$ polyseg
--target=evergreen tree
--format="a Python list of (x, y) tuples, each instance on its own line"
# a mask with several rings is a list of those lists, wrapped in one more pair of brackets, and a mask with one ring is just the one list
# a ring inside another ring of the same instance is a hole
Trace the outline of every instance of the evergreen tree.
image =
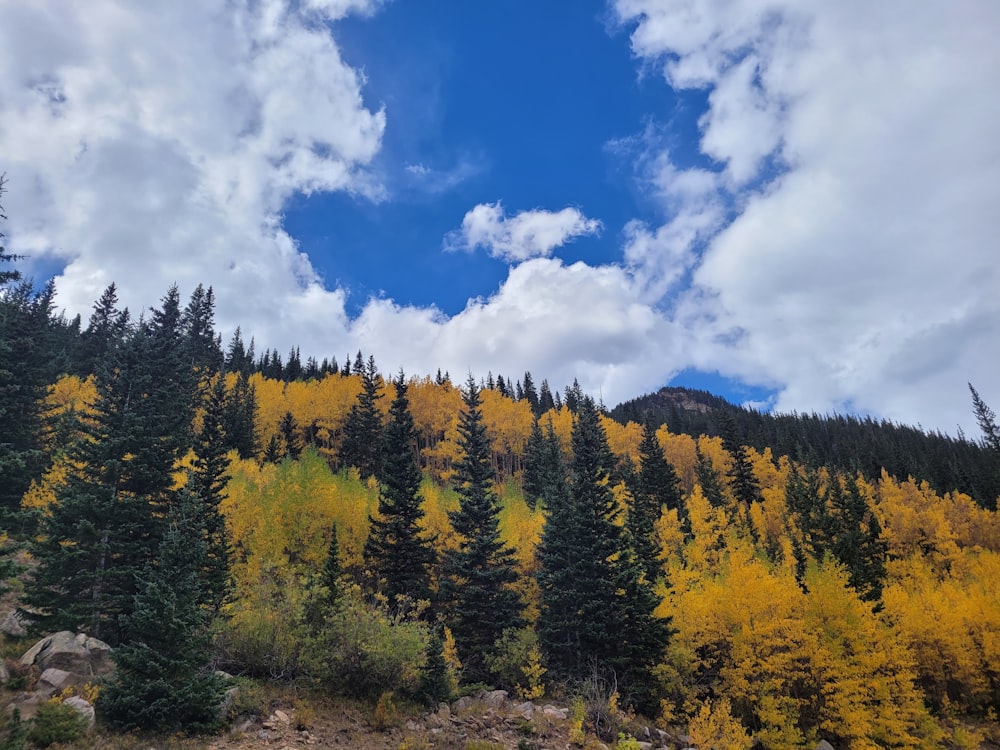
[(241, 329), (237, 325), (229, 344), (225, 356), (224, 364), (226, 372), (233, 372), (241, 374), (248, 378), (253, 372), (255, 365), (252, 342), (248, 351), (242, 339)]
[(696, 446), (696, 454), (695, 477), (705, 497), (714, 508), (722, 507), (725, 503), (725, 499), (722, 482), (718, 472), (714, 467), (710, 458), (700, 451), (700, 447)]
[(378, 518), (370, 517), (371, 530), (364, 547), (364, 557), (367, 568), (373, 572), (381, 590), (395, 607), (402, 606), (404, 598), (412, 602), (430, 599), (430, 569), (437, 559), (432, 539), (421, 536), (419, 524), (425, 513), (421, 507), (420, 485), (422, 477), (417, 460), (416, 445), (417, 435), (406, 394), (408, 389), (401, 372), (397, 380), (393, 381), (396, 395), (390, 407), (388, 423), (385, 430), (383, 450), (383, 465), (379, 476), (380, 486)]
[(623, 688), (635, 690), (634, 698), (645, 702), (649, 688), (649, 669), (661, 655), (669, 632), (664, 622), (652, 616), (656, 601), (629, 544), (628, 536), (617, 522), (619, 511), (609, 480), (614, 461), (594, 401), (585, 397), (579, 404), (573, 431), (573, 455), (569, 493), (549, 504), (540, 550), (541, 611), (537, 633), (551, 673), (564, 678), (582, 679), (596, 663), (599, 669), (615, 671)]
[[(21, 273), (16, 269), (0, 269), (0, 288), (12, 282), (17, 282), (21, 280)], [(0, 263), (8, 263), (20, 259), (20, 256), (7, 253), (5, 246), (3, 245), (4, 233), (0, 231)], [(0, 200), (6, 191), (6, 175), (0, 173)], [(0, 203), (0, 220), (7, 220), (7, 216), (3, 212), (3, 207)]]
[(887, 571), (886, 567), (887, 545), (882, 536), (881, 526), (853, 477), (832, 477), (827, 502), (835, 531), (831, 542), (830, 550), (834, 557), (847, 568), (851, 585), (865, 601), (880, 602)]
[(731, 414), (725, 412), (722, 418), (722, 434), (723, 446), (732, 456), (733, 464), (728, 474), (733, 495), (737, 501), (748, 507), (754, 502), (761, 500), (761, 496), (759, 484), (753, 470), (746, 445), (737, 436), (736, 424)]
[(299, 425), (290, 411), (287, 411), (279, 424), (279, 429), (284, 441), (285, 451), (285, 455), (293, 460), (298, 460), (304, 447), (300, 434)]
[(524, 375), (522, 391), (523, 391), (523, 398), (527, 400), (536, 418), (541, 414), (540, 405), (540, 399), (530, 372), (526, 371)]
[(381, 397), (381, 379), (378, 375), (374, 358), (370, 355), (367, 366), (354, 371), (362, 377), (362, 391), (359, 395), (357, 402), (353, 404), (344, 424), (344, 437), (339, 456), (342, 465), (356, 467), (362, 479), (377, 475), (382, 461), (381, 449), (382, 435), (382, 416), (377, 406), (377, 402)]
[(543, 379), (540, 387), (539, 400), (539, 414), (543, 414), (551, 409), (555, 408), (555, 401), (547, 380)]
[(232, 552), (228, 530), (220, 506), (226, 490), (229, 462), (222, 426), (225, 409), (225, 388), (223, 376), (216, 376), (208, 395), (201, 427), (196, 437), (194, 448), (195, 456), (189, 474), (189, 485), (191, 492), (198, 502), (199, 526), (204, 532), (204, 553), (205, 559), (200, 588), (204, 598), (200, 603), (214, 611), (221, 607), (230, 590), (230, 571)]
[(444, 655), (444, 639), (440, 628), (433, 628), (430, 633), (428, 645), (426, 662), (421, 671), (418, 694), (429, 706), (436, 706), (441, 702), (448, 702), (453, 696), (453, 690), (452, 681)]
[(574, 377), (573, 385), (565, 387), (565, 396), (564, 401), (566, 406), (571, 412), (576, 413), (580, 403), (584, 398), (583, 392), (578, 380)]
[(1000, 428), (996, 421), (996, 416), (992, 409), (984, 402), (975, 388), (969, 382), (969, 387), (973, 401), (974, 413), (983, 436), (983, 444), (1000, 458)]
[(647, 581), (652, 582), (659, 576), (662, 568), (659, 558), (659, 545), (656, 535), (655, 526), (664, 509), (679, 509), (681, 504), (680, 480), (671, 464), (667, 462), (652, 425), (647, 422), (644, 428), (643, 437), (640, 447), (640, 467), (636, 479), (632, 505), (627, 516), (626, 524), (632, 539), (638, 561), (643, 568)]
[(564, 491), (566, 478), (559, 442), (554, 430), (553, 421), (549, 419), (546, 433), (543, 434), (537, 421), (533, 422), (532, 429), (524, 453), (523, 489), (526, 502), (533, 511), (540, 501), (545, 503), (548, 498), (555, 496)]
[(41, 442), (44, 418), (41, 399), (45, 396), (47, 387), (57, 376), (59, 363), (53, 356), (52, 338), (54, 326), (53, 306), (54, 286), (51, 282), (36, 294), (30, 282), (22, 282), (0, 291), (0, 423), (0, 521), (10, 529), (19, 510), (21, 499), (33, 480), (41, 476), (48, 466), (48, 459)]
[(116, 285), (112, 282), (104, 291), (94, 306), (87, 329), (82, 333), (78, 351), (79, 370), (81, 374), (87, 375), (95, 373), (109, 353), (120, 344), (129, 327), (129, 310), (119, 310)]
[(343, 598), (343, 578), (344, 572), (340, 557), (338, 534), (336, 527), (331, 527), (331, 537), (321, 575), (320, 583), (326, 590), (326, 602), (328, 606), (334, 606)]
[(227, 393), (225, 397), (222, 422), (226, 450), (236, 450), (241, 458), (245, 460), (255, 457), (259, 449), (258, 437), (256, 431), (257, 407), (255, 389), (249, 380), (249, 376), (240, 371), (233, 387)]
[(201, 371), (203, 376), (218, 372), (223, 366), (224, 360), (214, 329), (214, 293), (211, 287), (207, 289), (200, 283), (193, 292), (182, 318), (182, 329), (185, 343), (186, 355), (189, 366)]
[(445, 554), (441, 598), (446, 607), (445, 618), (454, 635), (466, 678), (471, 681), (485, 680), (489, 674), (486, 664), (504, 630), (523, 626), (523, 602), (511, 586), (518, 578), (513, 550), (503, 544), (499, 531), (499, 500), (495, 492), (490, 443), (483, 420), (478, 387), (470, 374), (463, 393), (464, 406), (458, 424), (460, 457), (456, 474), (456, 490), (460, 497), (459, 509), (449, 515), (458, 539), (458, 548)]
[(220, 722), (218, 711), (224, 688), (222, 681), (209, 669), (210, 649), (207, 612), (199, 606), (206, 596), (201, 590), (201, 574), (205, 564), (204, 530), (198, 522), (197, 499), (183, 492), (182, 499), (171, 512), (156, 561), (144, 572), (130, 611), (123, 619), (125, 644), (112, 653), (117, 668), (114, 676), (101, 692), (99, 706), (105, 718), (111, 725), (124, 730), (180, 730), (192, 732), (214, 729)]

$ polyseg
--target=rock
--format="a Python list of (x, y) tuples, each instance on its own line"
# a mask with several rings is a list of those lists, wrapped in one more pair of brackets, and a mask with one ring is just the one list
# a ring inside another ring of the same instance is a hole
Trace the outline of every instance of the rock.
[(564, 720), (568, 718), (569, 709), (565, 708), (560, 708), (550, 704), (546, 704), (542, 710), (543, 715), (548, 718)]
[(37, 691), (47, 696), (51, 696), (70, 686), (84, 684), (88, 678), (57, 668), (51, 667), (43, 671), (38, 681)]
[(217, 714), (220, 720), (224, 721), (228, 718), (231, 707), (240, 693), (240, 688), (234, 685), (226, 690), (220, 703)]
[(10, 678), (10, 674), (4, 660), (0, 660), (0, 685), (4, 685)]
[(64, 700), (64, 705), (71, 707), (85, 719), (86, 723), (86, 730), (89, 731), (94, 727), (95, 721), (95, 709), (88, 701), (78, 696), (73, 696)]
[(451, 712), (450, 708), (447, 703), (441, 702), (438, 707), (437, 713), (437, 717), (443, 721), (450, 720), (451, 716)]
[(473, 703), (472, 698), (468, 696), (464, 696), (459, 698), (451, 704), (451, 711), (454, 713), (460, 713), (469, 710)]
[(282, 723), (286, 724), (290, 723), (290, 719), (289, 715), (285, 712), (279, 709), (275, 710), (273, 715), (276, 720)]
[(19, 712), (22, 722), (35, 717), (38, 707), (45, 698), (37, 693), (20, 693), (5, 709), (8, 716), (12, 715), (15, 709)]
[(508, 692), (504, 690), (495, 690), (485, 693), (482, 698), (482, 699), (486, 706), (495, 710), (500, 710), (508, 703)]
[(639, 750), (653, 750), (654, 748), (653, 743), (645, 741), (638, 741)]
[(816, 750), (835, 750), (831, 743), (824, 739), (819, 742), (816, 746)]
[(531, 700), (518, 705), (513, 708), (513, 713), (519, 717), (530, 721), (534, 718), (535, 707)]
[(0, 623), (0, 632), (13, 637), (21, 637), (26, 635), (26, 630), (20, 618), (15, 610), (8, 613)]
[(41, 672), (53, 667), (86, 677), (93, 677), (107, 675), (115, 669), (110, 657), (111, 648), (108, 644), (82, 633), (76, 634), (69, 631), (61, 631), (39, 641), (21, 657), (20, 663), (25, 666), (37, 665)]

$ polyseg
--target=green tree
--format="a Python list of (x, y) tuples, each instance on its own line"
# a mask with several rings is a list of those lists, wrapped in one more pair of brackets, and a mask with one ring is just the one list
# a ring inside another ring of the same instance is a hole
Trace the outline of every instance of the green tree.
[(430, 571), (437, 558), (432, 539), (421, 535), (420, 522), (424, 515), (421, 505), (420, 485), (422, 478), (417, 459), (417, 435), (406, 394), (407, 387), (401, 371), (394, 383), (395, 397), (391, 404), (383, 442), (383, 464), (379, 474), (380, 486), (379, 491), (378, 518), (370, 517), (370, 534), (364, 545), (364, 560), (378, 582), (378, 586), (395, 608), (404, 605), (404, 600), (415, 602), (431, 598)]
[(257, 406), (255, 390), (247, 375), (241, 370), (232, 388), (225, 396), (222, 424), (226, 448), (237, 451), (241, 459), (246, 460), (255, 457), (260, 447), (256, 428)]
[(356, 467), (362, 479), (378, 475), (382, 459), (381, 449), (382, 439), (382, 417), (376, 404), (381, 397), (381, 379), (378, 374), (373, 356), (369, 356), (367, 367), (360, 366), (355, 362), (355, 374), (360, 375), (362, 379), (362, 390), (356, 403), (352, 405), (344, 425), (344, 437), (339, 457), (342, 465)]
[(717, 508), (725, 505), (725, 499), (722, 482), (719, 473), (714, 467), (709, 457), (704, 454), (696, 444), (696, 454), (695, 477), (704, 495), (712, 506)]
[(88, 375), (97, 372), (100, 364), (122, 341), (129, 329), (129, 313), (127, 309), (118, 310), (117, 286), (112, 282), (104, 291), (99, 299), (95, 302), (87, 329), (81, 335), (78, 350), (79, 370), (81, 374)]
[(565, 491), (566, 483), (566, 474), (558, 438), (555, 433), (553, 423), (550, 417), (544, 435), (536, 419), (532, 424), (532, 431), (527, 442), (524, 454), (523, 489), (526, 502), (532, 510), (540, 503)]
[(643, 701), (649, 685), (649, 669), (661, 655), (669, 633), (666, 624), (653, 616), (656, 602), (618, 518), (620, 512), (609, 481), (614, 459), (592, 398), (584, 397), (579, 403), (572, 433), (573, 453), (569, 492), (557, 501), (549, 503), (540, 549), (541, 612), (538, 624), (539, 639), (551, 673), (564, 678), (583, 679), (595, 664), (603, 671), (613, 670), (619, 677), (619, 684), (635, 690), (634, 697)]
[(458, 548), (447, 553), (444, 559), (441, 598), (445, 611), (445, 620), (452, 630), (467, 679), (471, 681), (486, 680), (489, 674), (487, 663), (505, 629), (522, 627), (524, 606), (518, 593), (510, 587), (517, 579), (514, 552), (501, 541), (499, 530), (500, 503), (494, 488), (495, 479), (491, 458), (491, 444), (484, 425), (478, 386), (470, 375), (463, 393), (464, 406), (458, 424), (460, 458), (456, 468), (456, 490), (460, 497), (459, 508), (449, 516), (458, 539)]
[(112, 653), (117, 668), (114, 676), (101, 692), (99, 706), (105, 719), (113, 726), (126, 730), (182, 730), (188, 733), (214, 729), (220, 724), (218, 711), (225, 685), (209, 668), (211, 646), (207, 613), (199, 604), (206, 597), (201, 589), (202, 571), (207, 562), (197, 498), (182, 492), (181, 499), (171, 512), (157, 557), (143, 575), (130, 612), (123, 619), (125, 644)]
[(640, 447), (640, 464), (633, 493), (633, 502), (626, 519), (626, 526), (631, 535), (637, 559), (643, 568), (646, 580), (652, 582), (660, 575), (659, 544), (656, 535), (655, 526), (664, 509), (679, 509), (681, 505), (680, 480), (673, 467), (666, 459), (652, 425), (647, 422), (644, 428), (643, 437)]
[(298, 460), (303, 449), (304, 445), (300, 435), (301, 431), (298, 424), (290, 410), (286, 412), (278, 426), (283, 439), (285, 450), (285, 455), (293, 460)]
[(201, 371), (203, 375), (216, 373), (223, 367), (224, 359), (220, 343), (214, 329), (214, 293), (212, 287), (206, 288), (200, 283), (191, 296), (182, 316), (182, 329), (185, 342), (185, 353), (189, 366)]
[(759, 483), (754, 473), (746, 445), (739, 440), (735, 420), (729, 412), (723, 412), (721, 434), (724, 448), (732, 455), (733, 464), (728, 474), (733, 495), (737, 501), (747, 506), (760, 500), (761, 496)]
[(229, 464), (222, 426), (226, 398), (224, 380), (221, 376), (216, 376), (207, 397), (202, 423), (194, 444), (195, 455), (188, 479), (190, 490), (198, 501), (199, 525), (204, 534), (204, 566), (202, 571), (201, 592), (205, 597), (201, 603), (213, 611), (218, 611), (230, 591), (230, 571), (232, 552), (229, 534), (220, 506), (226, 491)]

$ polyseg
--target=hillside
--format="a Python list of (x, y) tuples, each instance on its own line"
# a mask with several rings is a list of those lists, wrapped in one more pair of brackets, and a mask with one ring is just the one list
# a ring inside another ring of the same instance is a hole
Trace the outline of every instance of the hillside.
[(734, 405), (708, 392), (666, 386), (657, 392), (621, 403), (610, 411), (610, 416), (623, 424), (629, 421), (667, 425), (671, 431), (696, 437), (700, 435), (721, 436), (725, 419), (732, 418), (738, 440), (761, 451), (769, 447), (774, 455), (785, 455), (814, 468), (824, 466), (851, 473), (859, 472), (869, 479), (877, 478), (883, 469), (892, 476), (927, 481), (939, 492), (957, 490), (970, 495), (985, 507), (994, 507), (1000, 491), (1000, 459), (982, 444), (883, 420), (846, 415), (786, 414), (765, 413)]

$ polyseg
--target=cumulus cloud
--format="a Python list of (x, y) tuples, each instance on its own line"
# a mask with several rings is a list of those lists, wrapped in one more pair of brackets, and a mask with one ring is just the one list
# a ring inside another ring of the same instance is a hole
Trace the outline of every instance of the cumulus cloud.
[(201, 281), (226, 291), (218, 315), (223, 327), (239, 323), (276, 345), (279, 331), (286, 340), (294, 316), (302, 314), (329, 321), (342, 318), (343, 293), (324, 289), (315, 270), (281, 226), (280, 211), (287, 198), (298, 192), (345, 190), (378, 199), (383, 190), (365, 170), (381, 144), (386, 113), (368, 108), (362, 99), (363, 76), (343, 62), (326, 25), (349, 12), (373, 10), (375, 3), (355, 0), (297, 3), (273, 0), (245, 5), (219, 1), (149, 4), (99, 0), (84, 5), (63, 0), (24, 2), (0, 1), (0, 148), (8, 175), (11, 245), (37, 261), (57, 260), (66, 266), (57, 280), (58, 304), (85, 315), (105, 285), (116, 280), (123, 302), (135, 310), (159, 298), (172, 281), (189, 290)]
[[(960, 423), (973, 434), (965, 381), (980, 383), (994, 401), (1000, 400), (996, 343), (1000, 338), (1000, 284), (995, 247), (1000, 218), (994, 207), (1000, 202), (1000, 106), (984, 92), (996, 89), (1000, 55), (992, 39), (1000, 27), (1000, 9), (975, 2), (928, 4), (759, 0), (692, 3), (669, 0), (616, 0), (620, 21), (631, 26), (632, 51), (647, 65), (659, 66), (669, 86), (708, 90), (708, 108), (700, 120), (702, 152), (718, 162), (719, 198), (736, 207), (732, 220), (711, 230), (691, 265), (692, 286), (674, 301), (673, 321), (691, 333), (687, 362), (778, 389), (777, 408), (807, 410), (853, 409), (951, 431)], [(647, 248), (658, 234), (671, 234), (671, 224), (635, 233), (631, 243)]]
[(602, 225), (599, 220), (586, 218), (577, 208), (568, 207), (556, 212), (538, 209), (519, 212), (513, 216), (507, 217), (500, 201), (492, 204), (479, 204), (465, 214), (461, 227), (449, 234), (445, 242), (446, 249), (455, 250), (463, 249), (471, 251), (481, 247), (494, 257), (513, 262), (550, 255), (554, 249), (577, 237), (601, 233)]

